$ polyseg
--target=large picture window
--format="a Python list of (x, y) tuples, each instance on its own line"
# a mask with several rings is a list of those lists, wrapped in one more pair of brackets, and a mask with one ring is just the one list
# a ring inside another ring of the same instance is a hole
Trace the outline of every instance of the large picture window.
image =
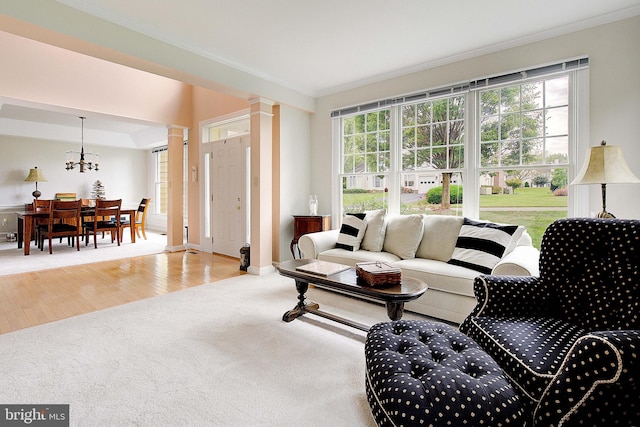
[(502, 166), (516, 166), (557, 163), (568, 164), (568, 75), (558, 78), (488, 90), (480, 91), (480, 107), (479, 111), (480, 129), (481, 167)]
[[(461, 95), (436, 100), (401, 106), (402, 157), (401, 200), (401, 212), (406, 213), (422, 212), (430, 205), (437, 205), (448, 213), (460, 214), (462, 207), (462, 187), (461, 172), (464, 165), (464, 139), (465, 97)], [(414, 195), (425, 195), (416, 202)], [(433, 190), (441, 187), (442, 191), (437, 194)], [(427, 199), (430, 191), (432, 196), (431, 202)], [(451, 211), (452, 202), (455, 209)]]
[(397, 214), (440, 214), (464, 216), (527, 226), (538, 248), (543, 231), (555, 219), (567, 216), (569, 211), (569, 173), (573, 170), (572, 155), (576, 150), (576, 137), (572, 133), (578, 116), (575, 93), (580, 86), (575, 83), (577, 73), (586, 68), (587, 58), (559, 64), (490, 79), (483, 79), (446, 89), (386, 100), (363, 106), (334, 111), (332, 115), (337, 122), (340, 162), (338, 178), (342, 214), (382, 208)]
[(345, 118), (342, 122), (342, 159), (341, 177), (343, 198), (342, 203), (345, 212), (356, 212), (383, 207), (387, 207), (388, 174), (390, 170), (390, 127), (390, 109), (383, 110), (361, 114)]
[[(166, 215), (168, 207), (168, 167), (169, 155), (167, 146), (163, 146), (155, 149), (152, 151), (154, 163), (154, 189), (155, 199), (153, 200), (155, 207), (154, 213), (158, 215)], [(188, 177), (189, 173), (188, 168), (188, 147), (186, 139), (183, 148), (183, 198), (182, 202), (183, 206), (183, 220), (186, 224), (188, 220)]]
[(533, 227), (545, 226), (556, 219), (567, 216), (568, 205), (569, 127), (569, 75), (491, 89), (479, 92), (480, 153), (480, 219), (502, 222), (516, 222)]

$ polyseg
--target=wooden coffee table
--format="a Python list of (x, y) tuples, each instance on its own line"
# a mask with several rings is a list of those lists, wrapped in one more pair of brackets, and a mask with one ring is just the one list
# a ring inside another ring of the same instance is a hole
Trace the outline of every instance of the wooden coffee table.
[(298, 294), (298, 304), (292, 309), (283, 314), (283, 321), (290, 322), (306, 313), (311, 313), (367, 332), (370, 327), (345, 318), (319, 310), (319, 304), (312, 302), (307, 302), (305, 295), (310, 284), (320, 288), (333, 290), (348, 294), (384, 302), (386, 306), (388, 316), (392, 321), (401, 319), (404, 309), (404, 303), (419, 298), (429, 287), (419, 279), (403, 277), (400, 285), (383, 288), (364, 286), (358, 285), (355, 269), (351, 268), (329, 276), (321, 276), (296, 270), (297, 267), (314, 261), (307, 259), (299, 259), (282, 262), (276, 267), (282, 276), (294, 278)]

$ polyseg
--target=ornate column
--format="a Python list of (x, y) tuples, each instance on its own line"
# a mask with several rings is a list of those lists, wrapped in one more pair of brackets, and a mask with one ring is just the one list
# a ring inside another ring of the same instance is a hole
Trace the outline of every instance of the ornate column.
[(182, 128), (172, 127), (168, 127), (168, 193), (167, 216), (167, 250), (172, 251), (179, 251), (185, 249), (183, 238), (183, 232), (184, 228), (183, 219), (183, 181), (184, 173), (183, 169), (184, 159), (184, 133)]

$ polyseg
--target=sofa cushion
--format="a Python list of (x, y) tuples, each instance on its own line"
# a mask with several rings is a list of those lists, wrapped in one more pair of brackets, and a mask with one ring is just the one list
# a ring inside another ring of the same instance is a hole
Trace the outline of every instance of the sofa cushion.
[(378, 252), (382, 251), (386, 230), (386, 209), (378, 209), (380, 210), (368, 211), (366, 212), (365, 221), (367, 221), (367, 226), (364, 237), (361, 244), (361, 249), (374, 252)]
[(489, 222), (475, 221), (465, 217), (463, 224), (460, 230), (454, 251), (452, 257), (448, 262), (451, 264), (458, 265), (478, 271), (484, 274), (490, 274), (493, 268), (500, 260), (511, 243), (512, 237), (519, 227), (515, 225), (501, 225)]
[(421, 215), (395, 215), (388, 218), (387, 226), (383, 248), (385, 252), (392, 253), (403, 259), (409, 259), (414, 257), (423, 235), (423, 220)]
[(418, 258), (423, 258), (437, 260), (446, 262), (450, 259), (454, 251), (458, 235), (463, 223), (463, 217), (448, 216), (442, 215), (423, 215), (423, 223), (424, 225), (423, 236), (415, 255)]
[(401, 268), (403, 276), (413, 277), (424, 281), (429, 286), (429, 290), (438, 290), (454, 294), (463, 295), (474, 298), (473, 286), (472, 286), (474, 278), (478, 276), (478, 272), (467, 268), (449, 264), (445, 262), (428, 259), (418, 258), (401, 260), (391, 264), (395, 267)]
[(341, 248), (346, 250), (355, 251), (359, 250), (361, 242), (364, 236), (367, 225), (366, 221), (363, 220), (354, 215), (346, 215), (343, 220), (336, 244), (336, 248)]

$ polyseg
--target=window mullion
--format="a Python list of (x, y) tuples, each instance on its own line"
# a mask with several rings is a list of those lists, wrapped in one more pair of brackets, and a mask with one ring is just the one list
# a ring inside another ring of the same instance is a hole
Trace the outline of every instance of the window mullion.
[(332, 141), (334, 141), (332, 153), (333, 158), (332, 162), (335, 173), (331, 174), (332, 178), (331, 207), (332, 205), (333, 228), (340, 227), (343, 208), (342, 203), (342, 182), (343, 172), (342, 168), (343, 160), (343, 142), (342, 121), (338, 118), (331, 119), (332, 131)]
[[(585, 69), (571, 72), (569, 79), (569, 96), (570, 100), (569, 107), (569, 171), (568, 182), (572, 182), (577, 173), (577, 167), (583, 163), (584, 159), (584, 155), (588, 152), (589, 144), (589, 70)], [(588, 186), (580, 185), (572, 185), (569, 194), (569, 201), (568, 216), (593, 216), (589, 211), (589, 191)]]
[(472, 218), (479, 218), (479, 174), (478, 170), (480, 165), (480, 115), (478, 114), (479, 108), (479, 92), (473, 91), (466, 94), (465, 105), (464, 169), (462, 169), (463, 193), (463, 215)]
[(402, 138), (402, 131), (400, 106), (395, 106), (390, 109), (390, 126), (391, 130), (390, 135), (390, 169), (388, 177), (388, 213), (400, 214), (400, 194), (402, 170), (402, 158), (401, 160), (402, 150), (401, 144)]

